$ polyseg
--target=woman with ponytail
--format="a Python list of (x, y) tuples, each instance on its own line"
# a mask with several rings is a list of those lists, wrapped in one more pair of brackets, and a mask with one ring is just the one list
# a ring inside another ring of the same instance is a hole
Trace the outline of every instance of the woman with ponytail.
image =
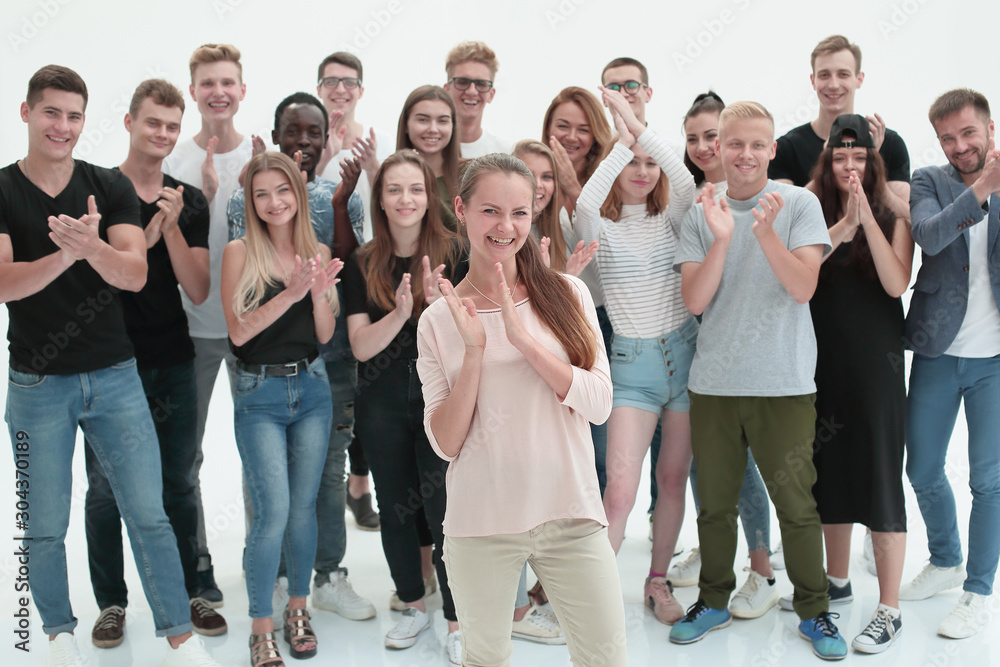
[(530, 233), (535, 185), (531, 172), (519, 159), (494, 153), (469, 162), (455, 207), (460, 223), (466, 227), (470, 245), (469, 273), (456, 287), (442, 279), (443, 298), (428, 306), (418, 326), (419, 368), (426, 403), (424, 424), (433, 449), (449, 463), (446, 480), (450, 500), (445, 517), (445, 557), (462, 631), (463, 664), (509, 664), (514, 594), (523, 563), (529, 562), (543, 584), (565, 631), (572, 661), (578, 665), (627, 665), (624, 613), (619, 580), (597, 482), (588, 422), (604, 422), (611, 408), (611, 385), (607, 359), (589, 291), (580, 280), (547, 268)]

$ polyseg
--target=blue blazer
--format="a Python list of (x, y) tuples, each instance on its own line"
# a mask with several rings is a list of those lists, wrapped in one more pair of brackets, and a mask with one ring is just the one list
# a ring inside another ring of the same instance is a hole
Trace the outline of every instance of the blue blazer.
[[(913, 175), (910, 197), (913, 239), (922, 249), (922, 263), (917, 276), (905, 326), (905, 342), (908, 349), (932, 357), (941, 356), (955, 339), (966, 314), (969, 291), (969, 227), (983, 219), (984, 212), (970, 188), (965, 185), (959, 173), (950, 164), (942, 167), (933, 166), (917, 170)], [(1000, 228), (1000, 198), (992, 193), (989, 198), (988, 233), (988, 270), (994, 299), (1000, 309), (1000, 247), (997, 242)]]

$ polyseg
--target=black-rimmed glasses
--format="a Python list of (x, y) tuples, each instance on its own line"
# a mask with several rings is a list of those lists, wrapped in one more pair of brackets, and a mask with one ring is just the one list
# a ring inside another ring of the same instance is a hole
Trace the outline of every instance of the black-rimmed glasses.
[(478, 93), (487, 93), (493, 88), (493, 81), (481, 79), (471, 79), (463, 77), (453, 77), (449, 82), (458, 90), (463, 91), (467, 90), (473, 83)]
[(335, 89), (338, 85), (342, 83), (346, 89), (355, 89), (361, 85), (361, 79), (354, 77), (334, 77), (325, 77), (319, 81), (320, 85), (328, 89)]
[(604, 84), (604, 88), (615, 91), (622, 91), (626, 93), (633, 94), (639, 91), (641, 88), (647, 85), (634, 80), (628, 80), (624, 82), (611, 82)]

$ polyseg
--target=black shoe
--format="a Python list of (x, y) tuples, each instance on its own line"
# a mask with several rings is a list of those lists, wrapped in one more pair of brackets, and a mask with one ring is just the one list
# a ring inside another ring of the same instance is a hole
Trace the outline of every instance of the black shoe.
[(215, 609), (220, 608), (225, 605), (223, 595), (216, 583), (214, 577), (214, 569), (211, 565), (205, 570), (197, 572), (197, 591), (190, 597), (202, 599), (210, 608)]

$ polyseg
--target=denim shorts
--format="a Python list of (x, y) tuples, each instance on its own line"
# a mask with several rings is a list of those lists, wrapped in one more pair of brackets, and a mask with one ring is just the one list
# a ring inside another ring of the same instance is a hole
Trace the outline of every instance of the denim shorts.
[(694, 355), (699, 325), (693, 316), (680, 328), (666, 335), (651, 339), (633, 339), (614, 335), (609, 356), (613, 389), (613, 407), (632, 407), (659, 414), (665, 409), (686, 413), (689, 409), (689, 398), (687, 392), (689, 372)]

